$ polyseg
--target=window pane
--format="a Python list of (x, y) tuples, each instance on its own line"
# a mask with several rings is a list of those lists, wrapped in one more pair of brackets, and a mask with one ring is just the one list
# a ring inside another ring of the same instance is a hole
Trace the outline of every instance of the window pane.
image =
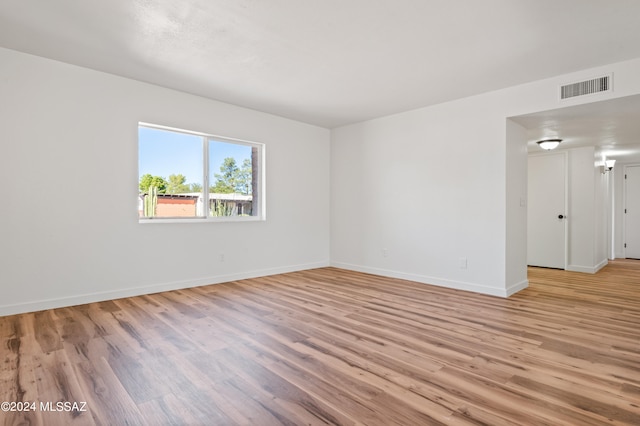
[(147, 127), (139, 126), (139, 217), (195, 217), (204, 215), (202, 205), (203, 171), (203, 156), (202, 137), (194, 135)]
[(257, 148), (244, 144), (234, 143), (209, 139), (209, 199), (209, 216), (254, 216), (258, 214), (257, 210), (254, 206), (254, 192), (255, 185), (254, 178), (255, 156), (257, 152)]

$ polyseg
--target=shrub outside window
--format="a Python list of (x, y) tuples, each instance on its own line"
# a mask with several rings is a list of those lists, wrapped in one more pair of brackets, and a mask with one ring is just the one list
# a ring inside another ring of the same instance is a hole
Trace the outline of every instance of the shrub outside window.
[(264, 144), (140, 123), (138, 129), (138, 215), (141, 222), (188, 220), (264, 220), (263, 172)]

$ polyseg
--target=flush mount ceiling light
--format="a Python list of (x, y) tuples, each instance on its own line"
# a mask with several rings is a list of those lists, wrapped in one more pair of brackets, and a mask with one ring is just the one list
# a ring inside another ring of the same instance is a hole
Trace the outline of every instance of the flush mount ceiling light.
[(536, 143), (543, 149), (548, 150), (550, 150), (555, 149), (562, 141), (562, 139), (544, 139), (546, 140), (541, 140)]

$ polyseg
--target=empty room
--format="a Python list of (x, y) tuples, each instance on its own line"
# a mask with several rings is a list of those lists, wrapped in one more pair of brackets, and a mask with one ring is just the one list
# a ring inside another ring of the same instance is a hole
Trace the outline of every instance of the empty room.
[(639, 425), (640, 417), (640, 2), (629, 0), (385, 0), (303, 1), (139, 0), (87, 1), (7, 0), (0, 5), (0, 345), (0, 425)]

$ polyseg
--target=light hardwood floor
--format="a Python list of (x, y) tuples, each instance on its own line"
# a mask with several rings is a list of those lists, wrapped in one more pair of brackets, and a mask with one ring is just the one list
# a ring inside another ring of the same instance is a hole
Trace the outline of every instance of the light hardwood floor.
[[(0, 318), (0, 401), (37, 403), (34, 412), (0, 412), (3, 425), (120, 425), (129, 424), (170, 425), (328, 425), (480, 425), (640, 425), (640, 261), (615, 261), (595, 275), (534, 268), (529, 269), (530, 288), (504, 299), (328, 268)], [(44, 411), (59, 406), (63, 412)]]

